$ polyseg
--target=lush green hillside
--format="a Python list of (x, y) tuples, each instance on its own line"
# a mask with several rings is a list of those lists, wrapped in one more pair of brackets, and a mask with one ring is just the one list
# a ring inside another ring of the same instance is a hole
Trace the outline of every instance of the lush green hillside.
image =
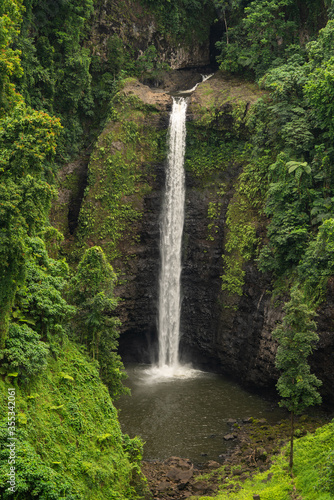
[[(252, 170), (252, 182), (261, 186), (262, 198), (252, 195), (247, 175), (242, 174), (237, 188), (248, 212), (251, 205), (258, 213), (258, 221), (265, 214), (269, 223), (265, 237), (253, 241), (245, 248), (244, 257), (249, 258), (249, 248), (253, 246), (253, 256), (258, 258), (258, 268), (264, 272), (271, 272), (276, 280), (277, 289), (297, 280), (303, 285), (310, 301), (316, 301), (325, 293), (326, 281), (332, 274), (332, 260), (329, 256), (331, 252), (333, 215), (333, 182), (331, 165), (333, 161), (331, 96), (330, 83), (332, 71), (333, 21), (329, 20), (326, 26), (317, 33), (317, 29), (326, 23), (326, 10), (309, 2), (303, 13), (298, 2), (286, 0), (269, 2), (252, 2), (243, 8), (243, 2), (232, 3), (225, 11), (232, 22), (228, 41), (226, 35), (221, 43), (221, 68), (256, 79), (260, 87), (267, 91), (253, 108), (248, 118), (250, 137), (247, 146), (252, 166), (245, 167)], [(233, 214), (232, 205), (228, 222), (230, 229), (228, 249), (242, 249), (238, 235), (240, 228)], [(248, 227), (257, 225), (250, 220), (250, 225), (244, 227), (246, 234)], [(233, 281), (228, 274), (223, 279), (228, 282)], [(241, 293), (240, 285), (236, 285), (235, 292)], [(226, 2), (220, 2), (223, 10)], [(302, 38), (302, 31), (308, 35)]]
[[(141, 442), (135, 439), (131, 440), (122, 434), (118, 423), (117, 414), (107, 389), (100, 380), (97, 363), (88, 360), (86, 355), (76, 346), (65, 339), (58, 344), (46, 358), (47, 365), (37, 378), (25, 384), (17, 374), (9, 375), (1, 380), (1, 419), (3, 423), (1, 433), (0, 486), (1, 498), (15, 498), (25, 500), (36, 498), (43, 499), (85, 500), (92, 499), (136, 499), (144, 490), (144, 483), (140, 476)], [(15, 392), (15, 411), (16, 417), (14, 430), (15, 442), (15, 495), (9, 489), (8, 478), (10, 454), (9, 441), (7, 426), (8, 395), (13, 393), (12, 387)]]

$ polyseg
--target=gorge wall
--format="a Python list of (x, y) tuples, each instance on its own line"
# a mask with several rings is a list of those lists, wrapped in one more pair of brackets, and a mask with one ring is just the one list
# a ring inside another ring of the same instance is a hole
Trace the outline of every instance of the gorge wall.
[[(151, 87), (134, 79), (126, 80), (111, 104), (106, 124), (90, 156), (73, 163), (61, 173), (62, 185), (54, 221), (66, 233), (66, 211), (79, 212), (75, 205), (80, 189), (66, 184), (76, 171), (83, 196), (77, 227), (65, 244), (75, 260), (87, 246), (101, 245), (121, 278), (115, 292), (121, 298), (117, 312), (122, 322), (119, 351), (124, 361), (152, 362), (157, 358), (157, 303), (159, 264), (159, 221), (165, 177), (166, 138), (172, 99), (168, 92), (191, 88), (201, 80), (200, 72), (193, 68), (210, 63), (209, 43), (196, 43), (192, 50), (189, 43), (184, 46), (174, 44), (165, 36), (160, 36), (155, 18), (138, 3), (133, 11), (119, 10), (109, 2), (101, 2), (99, 16), (95, 22), (89, 42), (98, 58), (108, 58), (108, 40), (115, 35), (125, 44), (130, 44), (140, 56), (152, 43), (159, 51), (163, 62), (168, 62), (172, 68), (187, 68), (180, 71), (160, 72), (159, 77), (150, 81)], [(270, 277), (260, 273), (252, 260), (245, 265), (245, 282), (242, 296), (232, 295), (221, 289), (226, 239), (226, 218), (229, 205), (238, 201), (234, 198), (237, 180), (246, 160), (236, 155), (238, 140), (243, 141), (247, 135), (245, 121), (252, 104), (262, 95), (256, 87), (218, 72), (211, 79), (199, 86), (189, 99), (186, 165), (186, 211), (183, 248), (181, 343), (181, 358), (206, 369), (228, 374), (248, 386), (259, 389), (273, 388), (278, 376), (274, 363), (276, 348), (270, 333), (282, 318), (282, 310), (272, 298)], [(326, 398), (333, 399), (333, 361), (330, 354), (334, 347), (331, 332), (334, 317), (333, 292), (329, 287), (327, 303), (319, 312), (318, 320), (320, 341), (311, 361), (312, 367), (324, 383), (323, 390)]]
[[(224, 149), (231, 135), (236, 134), (234, 108), (243, 109), (243, 116), (260, 95), (255, 89), (218, 72), (214, 77), (199, 86), (190, 99), (188, 111), (188, 131), (186, 165), (186, 209), (183, 250), (181, 338), (180, 348), (182, 359), (209, 370), (225, 373), (240, 381), (246, 386), (259, 389), (273, 388), (278, 375), (274, 365), (276, 346), (271, 337), (271, 332), (282, 317), (282, 309), (276, 305), (271, 295), (270, 277), (260, 273), (251, 261), (245, 267), (245, 283), (242, 297), (232, 296), (221, 289), (221, 276), (224, 271), (225, 225), (228, 206), (233, 202), (236, 181), (242, 169), (242, 161), (225, 156), (215, 157), (201, 169), (195, 159), (205, 162), (205, 154), (201, 149), (201, 140), (212, 141), (212, 133), (219, 138), (216, 149)], [(170, 74), (160, 89), (152, 89), (131, 78), (120, 91), (115, 103), (115, 117), (109, 121), (100, 137), (90, 160), (88, 185), (81, 209), (78, 230), (76, 234), (77, 248), (95, 244), (103, 247), (121, 278), (116, 291), (121, 300), (117, 311), (122, 322), (120, 342), (120, 353), (124, 361), (149, 362), (156, 360), (157, 348), (157, 302), (159, 267), (159, 221), (165, 177), (166, 137), (171, 106), (171, 96), (165, 92), (166, 88), (190, 88), (201, 79), (198, 72), (176, 72), (174, 81)], [(312, 359), (313, 368), (324, 383), (324, 392), (332, 398), (332, 337), (329, 332), (333, 319), (334, 311), (331, 296), (319, 316), (320, 343)], [(131, 186), (127, 185), (131, 175), (135, 179)]]

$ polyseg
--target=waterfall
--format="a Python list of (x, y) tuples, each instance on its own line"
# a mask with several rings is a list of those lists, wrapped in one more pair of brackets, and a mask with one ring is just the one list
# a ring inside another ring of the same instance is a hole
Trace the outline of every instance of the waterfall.
[[(168, 138), (168, 151), (165, 190), (161, 219), (160, 244), (161, 263), (159, 281), (158, 329), (159, 356), (157, 365), (153, 365), (145, 371), (146, 383), (156, 383), (167, 378), (172, 379), (197, 377), (199, 372), (190, 365), (180, 365), (179, 357), (180, 324), (181, 302), (181, 261), (182, 237), (184, 221), (185, 187), (184, 160), (185, 153), (187, 97), (192, 94), (199, 84), (189, 90), (174, 92), (179, 97), (173, 97), (173, 105), (170, 118)], [(202, 76), (202, 83), (214, 75)]]
[(187, 101), (183, 97), (173, 98), (173, 104), (169, 127), (169, 133), (168, 156), (165, 189), (165, 195), (163, 204), (160, 242), (161, 264), (159, 283), (158, 339), (159, 343), (159, 368), (168, 367), (175, 370), (178, 366), (178, 359), (180, 328), (180, 320), (181, 298), (180, 290), (181, 268), (181, 253), (184, 218), (185, 186), (184, 163), (186, 132), (186, 117)]

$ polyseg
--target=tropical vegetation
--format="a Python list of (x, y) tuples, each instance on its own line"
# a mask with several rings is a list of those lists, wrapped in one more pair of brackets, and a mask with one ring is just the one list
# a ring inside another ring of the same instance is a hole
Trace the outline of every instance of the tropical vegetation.
[[(123, 258), (117, 246), (140, 216), (131, 200), (149, 191), (150, 163), (164, 155), (164, 137), (152, 128), (145, 133), (139, 124), (148, 113), (158, 111), (120, 93), (129, 76), (154, 81), (169, 67), (158, 52), (159, 44), (153, 41), (142, 51), (116, 34), (110, 35), (103, 57), (94, 50), (90, 37), (101, 9), (101, 1), (2, 0), (0, 7), (0, 352), (1, 419), (0, 488), (2, 498), (11, 498), (7, 488), (7, 404), (8, 388), (16, 393), (17, 441), (16, 499), (135, 499), (146, 495), (146, 486), (139, 469), (143, 444), (121, 433), (113, 402), (123, 391), (124, 369), (117, 351), (120, 322), (116, 315), (118, 300), (114, 291), (119, 278), (110, 261)], [(334, 98), (334, 5), (331, 0), (176, 0), (138, 0), (143, 14), (154, 15), (162, 37), (175, 43), (207, 40), (211, 23), (223, 27), (217, 60), (220, 70), (257, 85), (263, 94), (244, 119), (235, 107), (232, 133), (211, 128), (218, 115), (206, 116), (198, 128), (190, 123), (186, 167), (193, 176), (205, 178), (234, 156), (242, 166), (228, 210), (222, 288), (228, 295), (242, 296), (247, 262), (253, 261), (260, 272), (270, 277), (274, 296), (280, 301), (284, 317), (272, 334), (278, 345), (276, 365), (280, 373), (277, 388), (283, 404), (295, 415), (320, 402), (320, 381), (311, 373), (308, 358), (317, 342), (316, 310), (326, 299), (327, 288), (334, 271)], [(272, 467), (280, 481), (264, 484), (263, 473), (232, 498), (250, 498), (259, 491), (262, 498), (288, 498), (294, 487), (305, 498), (328, 499), (334, 496), (333, 424), (297, 441), (293, 460), (294, 427), (291, 434), (290, 467), (296, 476), (292, 482), (281, 456)], [(50, 222), (51, 207), (56, 205), (60, 167), (76, 158), (79, 152), (92, 150), (92, 144), (98, 144), (91, 160), (87, 193), (95, 181), (112, 187), (111, 195), (101, 188), (82, 204), (75, 250), (70, 256), (62, 246), (63, 236)], [(221, 185), (216, 198), (208, 207), (209, 238), (213, 239), (225, 187)], [(121, 137), (127, 148), (110, 158), (106, 149)], [(110, 22), (116, 23), (124, 2), (110, 2)], [(97, 140), (106, 122), (114, 122), (114, 130)], [(305, 478), (315, 473), (312, 492)], [(147, 171), (138, 173), (143, 162), (147, 162)], [(96, 220), (104, 222), (96, 235)], [(312, 460), (319, 465), (314, 473)], [(102, 162), (106, 172), (98, 172)], [(128, 22), (132, 13), (125, 11)]]

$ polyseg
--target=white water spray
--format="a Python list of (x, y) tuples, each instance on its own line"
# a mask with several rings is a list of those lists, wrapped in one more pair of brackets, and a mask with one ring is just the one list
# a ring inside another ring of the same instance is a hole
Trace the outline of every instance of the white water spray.
[(184, 221), (185, 184), (184, 163), (186, 132), (186, 116), (187, 100), (181, 97), (173, 99), (173, 105), (169, 127), (169, 146), (164, 199), (160, 240), (161, 266), (159, 285), (159, 314), (158, 325), (159, 347), (159, 369), (165, 369), (172, 373), (178, 369), (179, 363), (178, 357), (179, 345), (181, 300), (180, 296), (181, 258), (182, 237)]

